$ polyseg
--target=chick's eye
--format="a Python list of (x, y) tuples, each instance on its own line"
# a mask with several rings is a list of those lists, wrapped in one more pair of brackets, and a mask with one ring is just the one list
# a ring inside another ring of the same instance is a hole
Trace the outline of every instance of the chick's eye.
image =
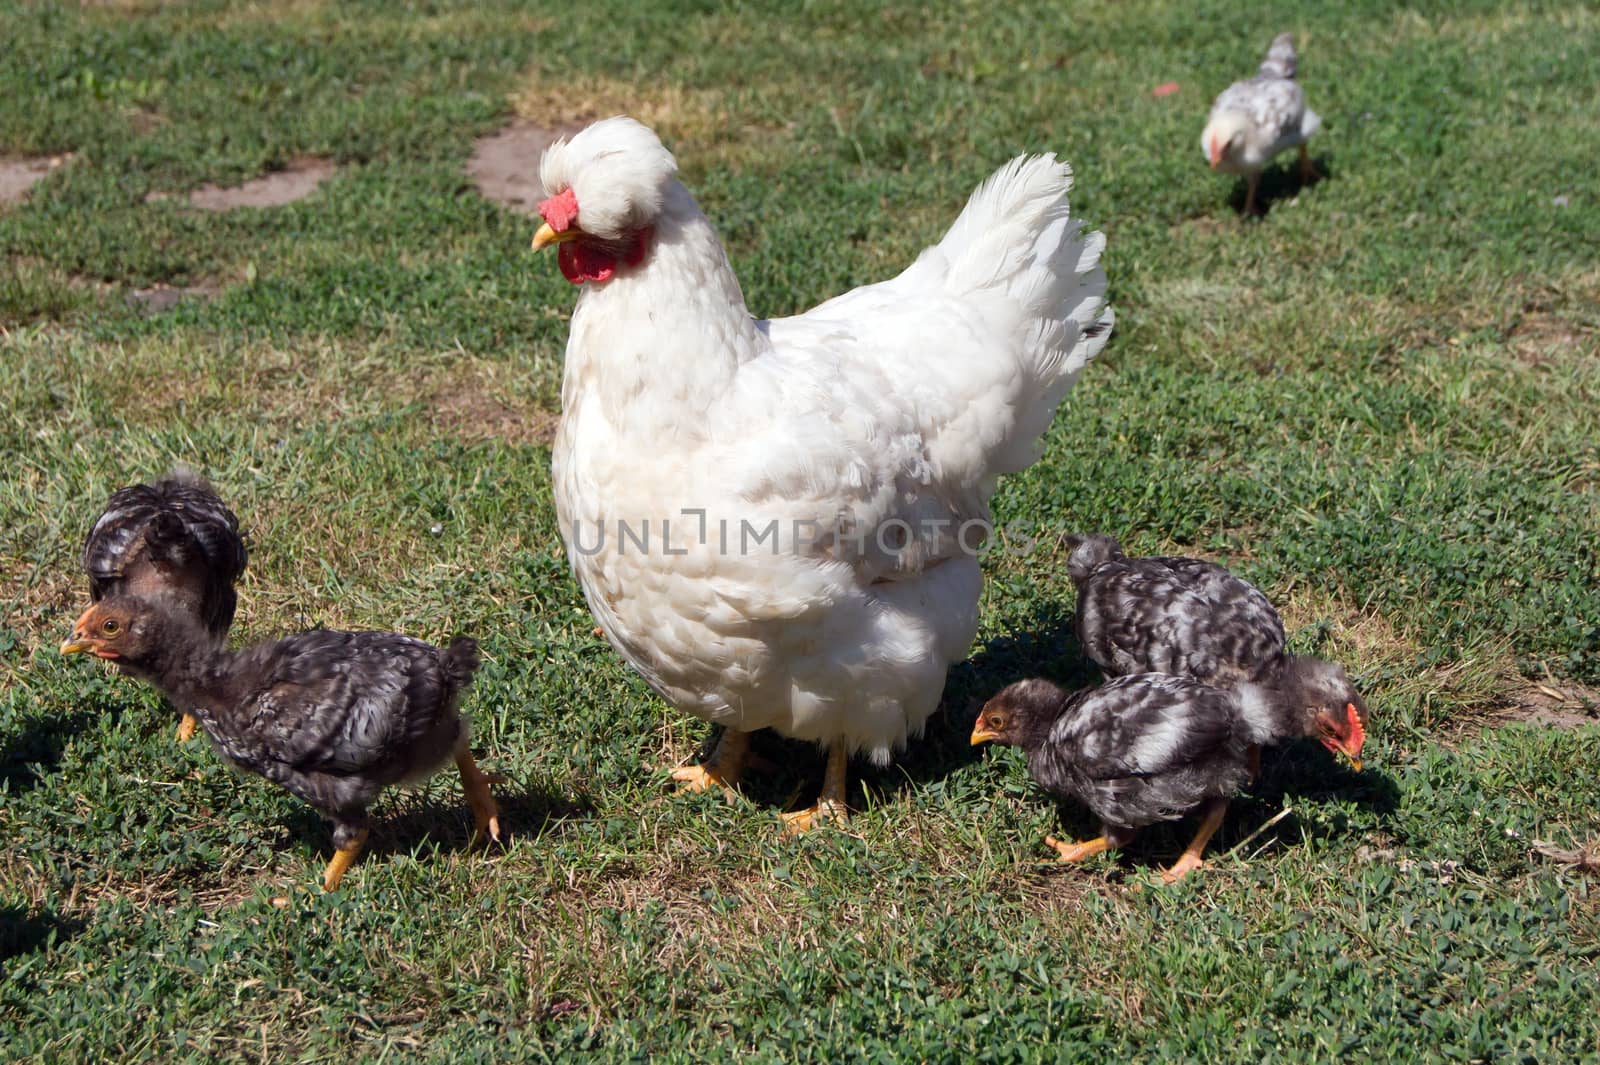
[(114, 635), (119, 629), (119, 624), (114, 620), (107, 619), (102, 626), (102, 631), (107, 635)]
[(991, 714), (988, 720), (989, 728), (997, 731), (1002, 730), (1006, 727), (1006, 717), (1002, 714)]

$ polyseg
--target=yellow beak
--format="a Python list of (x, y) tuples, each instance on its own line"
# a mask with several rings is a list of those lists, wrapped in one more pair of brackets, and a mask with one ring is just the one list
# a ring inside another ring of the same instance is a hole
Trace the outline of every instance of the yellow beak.
[(546, 222), (540, 226), (532, 240), (532, 250), (538, 251), (552, 244), (567, 242), (576, 239), (580, 235), (580, 231), (574, 228), (558, 233)]
[(1357, 772), (1361, 772), (1363, 763), (1361, 759), (1353, 756), (1347, 756), (1353, 769)]
[(970, 745), (975, 746), (997, 739), (999, 734), (990, 730), (982, 728), (981, 726), (975, 726), (970, 738)]
[(59, 651), (62, 656), (89, 651), (92, 647), (92, 643), (88, 640), (75, 637), (63, 642), (60, 646)]

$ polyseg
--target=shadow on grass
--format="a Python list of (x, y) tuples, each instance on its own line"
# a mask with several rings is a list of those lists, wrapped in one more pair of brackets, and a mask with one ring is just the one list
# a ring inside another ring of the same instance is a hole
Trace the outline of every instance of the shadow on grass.
[(66, 942), (86, 927), (84, 922), (71, 918), (63, 917), (49, 911), (31, 912), (20, 907), (0, 906), (0, 962)]
[[(1272, 165), (1262, 172), (1256, 194), (1255, 217), (1262, 218), (1269, 214), (1278, 202), (1295, 198), (1302, 191), (1334, 177), (1333, 159), (1330, 154), (1313, 155), (1312, 160), (1316, 172), (1309, 182), (1302, 183), (1299, 176), (1298, 155), (1285, 152), (1282, 158), (1289, 162)], [(1228, 203), (1237, 214), (1243, 211), (1249, 182), (1242, 178), (1234, 184)]]
[[(386, 812), (382, 807), (372, 813), (371, 836), (363, 854), (370, 857), (417, 853), (420, 848), (432, 845), (440, 854), (472, 849), (474, 828), (471, 812), (464, 798), (440, 799), (418, 795), (401, 795)], [(508, 785), (495, 786), (494, 793), (500, 812), (501, 846), (520, 838), (537, 838), (560, 829), (565, 823), (585, 819), (595, 807), (586, 794), (572, 795), (543, 782), (521, 789)], [(290, 842), (314, 841), (325, 859), (332, 857), (331, 825), (318, 811), (302, 805), (284, 819)]]
[[(970, 745), (971, 728), (982, 703), (1007, 684), (1029, 677), (1045, 676), (1072, 689), (1100, 682), (1101, 673), (1083, 653), (1074, 634), (1071, 612), (1056, 608), (1024, 625), (1016, 634), (992, 640), (974, 655), (950, 669), (939, 708), (928, 718), (923, 735), (914, 741), (886, 768), (858, 759), (851, 761), (852, 806), (864, 798), (874, 803), (904, 791), (938, 781), (982, 757), (983, 751)], [(757, 804), (782, 809), (795, 808), (813, 798), (821, 784), (825, 756), (816, 744), (787, 740), (768, 729), (752, 736), (752, 769), (741, 785), (742, 794)], [(698, 755), (703, 759), (713, 751), (721, 730), (710, 736)]]
[[(1230, 802), (1227, 818), (1206, 849), (1207, 859), (1215, 859), (1248, 840), (1239, 857), (1246, 859), (1253, 853), (1297, 848), (1307, 839), (1341, 839), (1363, 830), (1353, 828), (1342, 814), (1332, 818), (1296, 816), (1305, 807), (1326, 799), (1347, 798), (1373, 811), (1382, 824), (1399, 808), (1399, 789), (1391, 777), (1370, 767), (1358, 773), (1341, 760), (1336, 762), (1318, 743), (1305, 740), (1287, 743), (1263, 752), (1262, 777)], [(1130, 845), (1117, 853), (1114, 859), (1125, 875), (1169, 866), (1190, 842), (1199, 822), (1193, 813), (1177, 821), (1156, 823), (1142, 829)], [(1057, 802), (1060, 830), (1057, 839), (1086, 840), (1100, 835), (1100, 824), (1084, 806), (1068, 800)], [(1054, 858), (1041, 842), (1039, 849), (1042, 863)], [(1286, 805), (1295, 811), (1273, 824)]]
[(27, 720), (20, 731), (6, 738), (0, 748), (0, 784), (11, 794), (16, 795), (29, 790), (41, 783), (59, 764), (69, 740), (89, 728), (96, 718), (91, 712), (51, 714)]

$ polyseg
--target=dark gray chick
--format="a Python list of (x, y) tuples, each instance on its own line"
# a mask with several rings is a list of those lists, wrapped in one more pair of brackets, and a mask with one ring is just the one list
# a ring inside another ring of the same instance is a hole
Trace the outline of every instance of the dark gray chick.
[(192, 706), (221, 757), (234, 765), (267, 778), (317, 808), (333, 821), (336, 852), (325, 871), (323, 888), (334, 890), (369, 835), (368, 807), (386, 785), (424, 781), (453, 757), (475, 819), (478, 837), (499, 838), (498, 810), (488, 787), (494, 781), (478, 768), (468, 748), (468, 729), (459, 712), (459, 702), (479, 664), (475, 641), (460, 636), (445, 649), (394, 633), (316, 630), (232, 652), (188, 614), (167, 601), (111, 596), (85, 610), (61, 653), (87, 652), (116, 662), (160, 688), (177, 705)]
[[(248, 555), (236, 517), (204, 479), (185, 469), (174, 470), (150, 485), (133, 485), (115, 491), (84, 541), (82, 564), (88, 577), (91, 603), (116, 594), (166, 599), (199, 621), (214, 637), (223, 638), (231, 626), (237, 602), (234, 586), (246, 567)], [(192, 737), (197, 719), (185, 710), (178, 731), (180, 742)]]
[(1250, 729), (1237, 694), (1181, 677), (1147, 673), (1113, 679), (1100, 687), (1071, 693), (1046, 680), (1034, 679), (1013, 683), (990, 699), (981, 710), (970, 740), (975, 745), (989, 741), (1025, 749), (1031, 777), (1049, 794), (1082, 802), (1102, 823), (1101, 837), (1074, 845), (1046, 837), (1063, 862), (1077, 861), (1127, 845), (1141, 828), (1157, 821), (1176, 820), (1196, 809), (1204, 809), (1201, 824), (1182, 856), (1161, 877), (1170, 884), (1202, 865), (1203, 849), (1222, 821), (1230, 798), (1249, 778)]
[[(1164, 672), (1224, 688), (1255, 686), (1251, 704), (1276, 708), (1260, 716), (1264, 726), (1253, 731), (1252, 743), (1268, 745), (1293, 737), (1315, 737), (1337, 753), (1346, 753), (1357, 767), (1368, 714), (1365, 703), (1340, 665), (1287, 653), (1283, 624), (1275, 608), (1257, 588), (1213, 562), (1183, 557), (1126, 557), (1116, 539), (1102, 535), (1079, 536), (1067, 564), (1078, 591), (1075, 624), (1084, 651), (1111, 676)], [(1259, 750), (1252, 754), (1253, 765), (1259, 765)]]

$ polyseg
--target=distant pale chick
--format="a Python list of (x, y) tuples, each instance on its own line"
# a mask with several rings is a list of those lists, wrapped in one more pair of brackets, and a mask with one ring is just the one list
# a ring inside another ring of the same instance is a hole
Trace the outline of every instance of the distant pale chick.
[(1291, 33), (1277, 35), (1255, 77), (1232, 84), (1215, 99), (1200, 141), (1210, 167), (1226, 173), (1245, 175), (1249, 184), (1243, 214), (1253, 215), (1261, 171), (1283, 150), (1298, 146), (1301, 184), (1309, 183), (1316, 174), (1304, 143), (1320, 128), (1321, 118), (1306, 106), (1303, 90), (1296, 80), (1297, 60)]
[[(81, 562), (88, 577), (91, 603), (117, 593), (166, 600), (198, 620), (218, 640), (228, 633), (238, 604), (234, 587), (247, 565), (248, 553), (235, 515), (202, 477), (180, 467), (148, 485), (140, 484), (115, 490), (85, 539)], [(197, 724), (195, 716), (184, 710), (178, 732), (180, 743), (191, 739)]]
[(1333, 752), (1346, 754), (1357, 767), (1368, 716), (1366, 704), (1340, 665), (1288, 653), (1283, 625), (1271, 602), (1256, 588), (1216, 563), (1185, 557), (1126, 557), (1116, 539), (1103, 535), (1075, 536), (1067, 567), (1077, 588), (1076, 631), (1085, 652), (1111, 676), (1155, 672), (1181, 676), (1226, 689), (1244, 685), (1272, 704), (1298, 707), (1301, 713), (1274, 715), (1269, 729), (1258, 729), (1253, 737), (1252, 766), (1259, 767), (1259, 746), (1299, 737), (1316, 737)]
[[(970, 738), (973, 745), (989, 742), (1022, 747), (1027, 753), (1030, 775), (1049, 794), (1082, 802), (1102, 823), (1100, 837), (1074, 845), (1046, 837), (1063, 862), (1074, 862), (1127, 845), (1142, 827), (1200, 810), (1203, 818), (1187, 849), (1161, 877), (1170, 884), (1201, 866), (1205, 846), (1223, 821), (1230, 797), (1244, 785), (1251, 773), (1250, 747), (1309, 712), (1269, 691), (1248, 686), (1228, 691), (1181, 677), (1147, 673), (1116, 678), (1097, 688), (1072, 693), (1039, 678), (1015, 683), (991, 698), (981, 711)], [(1359, 751), (1359, 731), (1347, 743)]]
[(323, 888), (332, 891), (363, 848), (369, 832), (368, 808), (385, 786), (422, 782), (453, 757), (476, 822), (477, 836), (499, 839), (498, 809), (488, 787), (497, 780), (481, 772), (472, 757), (459, 703), (479, 664), (475, 640), (459, 636), (445, 650), (406, 636), (382, 632), (312, 631), (232, 652), (187, 613), (163, 601), (113, 595), (84, 611), (60, 649), (63, 655), (84, 652), (113, 661), (161, 689), (177, 705), (192, 707), (220, 755), (229, 763), (277, 783), (333, 820), (336, 852), (325, 871)]

